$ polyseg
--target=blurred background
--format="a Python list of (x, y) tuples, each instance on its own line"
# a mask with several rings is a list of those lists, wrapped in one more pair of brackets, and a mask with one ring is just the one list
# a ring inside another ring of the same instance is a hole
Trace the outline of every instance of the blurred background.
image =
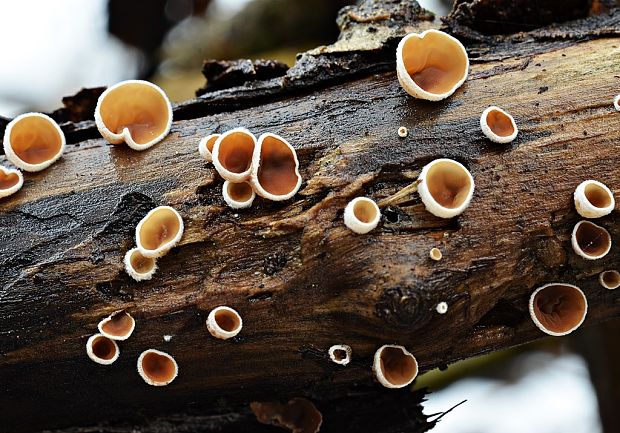
[[(0, 2), (0, 40), (4, 41), (0, 75), (0, 116), (11, 117), (26, 111), (52, 111), (60, 107), (62, 97), (76, 93), (80, 88), (107, 85), (129, 78), (142, 78), (158, 83), (175, 102), (192, 98), (205, 81), (201, 73), (202, 59), (269, 58), (292, 65), (297, 52), (334, 41), (337, 36), (336, 12), (354, 0), (61, 0), (52, 2), (43, 0), (22, 0)], [(440, 413), (463, 401), (468, 400), (440, 421), (434, 433), (599, 433), (620, 431), (616, 410), (619, 406), (620, 320), (580, 331), (570, 338), (543, 340), (537, 343), (456, 363), (444, 371), (432, 371), (417, 379), (416, 387), (428, 387), (433, 391), (425, 405), (427, 413)], [(450, 0), (421, 0), (420, 4), (438, 15), (446, 15), (452, 5)]]

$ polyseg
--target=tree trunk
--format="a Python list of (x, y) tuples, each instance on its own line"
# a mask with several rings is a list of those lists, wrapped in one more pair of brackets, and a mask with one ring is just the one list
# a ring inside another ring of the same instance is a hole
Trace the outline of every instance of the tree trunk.
[[(563, 24), (508, 36), (484, 36), (449, 19), (447, 27), (465, 41), (472, 61), (469, 79), (450, 99), (434, 103), (411, 99), (399, 86), (394, 70), (394, 50), (399, 38), (410, 31), (440, 26), (413, 1), (369, 0), (340, 14), (341, 37), (336, 44), (303, 54), (287, 74), (212, 92), (177, 106), (172, 132), (166, 140), (144, 153), (108, 144), (99, 137), (92, 120), (62, 125), (71, 144), (62, 160), (42, 173), (28, 174), (22, 192), (0, 203), (0, 397), (2, 430), (16, 433), (60, 429), (65, 432), (143, 432), (278, 431), (257, 423), (247, 403), (303, 396), (314, 401), (325, 417), (322, 431), (424, 432), (433, 425), (419, 406), (424, 392), (394, 392), (374, 384), (370, 366), (375, 349), (386, 343), (403, 344), (415, 354), (423, 372), (458, 360), (544, 337), (531, 322), (527, 306), (530, 293), (545, 282), (571, 282), (583, 288), (590, 302), (586, 326), (620, 315), (619, 292), (601, 289), (596, 275), (620, 261), (618, 241), (603, 260), (586, 261), (573, 254), (568, 237), (579, 218), (572, 204), (573, 189), (584, 179), (599, 179), (617, 192), (620, 185), (620, 117), (611, 104), (620, 87), (620, 12), (616, 11)], [(221, 196), (222, 179), (196, 152), (199, 137), (238, 126), (284, 135), (297, 148), (304, 183), (298, 196), (284, 204), (257, 200), (251, 209), (236, 212), (226, 207)], [(476, 191), (470, 208), (458, 218), (443, 221), (426, 212), (417, 195), (393, 196), (411, 184), (424, 164), (441, 156), (465, 163), (475, 177)], [(187, 228), (181, 243), (160, 261), (154, 279), (137, 284), (123, 272), (122, 257), (134, 244), (134, 227), (150, 208), (160, 204), (172, 205), (182, 214)], [(128, 309), (138, 322), (132, 338), (122, 343), (120, 360), (108, 367), (95, 364), (86, 357), (84, 344), (102, 318), (118, 309)], [(136, 357), (148, 347), (170, 352), (179, 364), (179, 377), (167, 388), (148, 387), (136, 373)], [(385, 204), (381, 225), (368, 235), (355, 235), (342, 225), (343, 209), (349, 200), (363, 194)], [(513, 113), (521, 132), (511, 145), (492, 145), (480, 132), (479, 116), (488, 105), (498, 105)], [(243, 332), (231, 341), (214, 340), (206, 330), (205, 319), (212, 307), (225, 304), (239, 310), (244, 320)], [(353, 347), (353, 362), (344, 368), (329, 362), (326, 349), (339, 342)], [(620, 240), (617, 211), (597, 221)], [(437, 263), (427, 258), (431, 247), (440, 247), (445, 258)], [(444, 300), (450, 306), (446, 315), (436, 314), (435, 306)], [(409, 137), (398, 138), (398, 127), (407, 126)]]

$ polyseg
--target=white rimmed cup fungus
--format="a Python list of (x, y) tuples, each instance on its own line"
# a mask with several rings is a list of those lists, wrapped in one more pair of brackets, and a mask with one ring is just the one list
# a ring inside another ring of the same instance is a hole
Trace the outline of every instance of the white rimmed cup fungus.
[(399, 127), (397, 132), (399, 137), (403, 138), (407, 137), (408, 133), (408, 129), (406, 127), (402, 126), (400, 127)]
[(418, 190), (419, 195), (427, 210), (434, 215), (441, 218), (451, 218), (461, 214), (468, 207), (473, 196), (475, 186), (473, 177), (469, 171), (463, 165), (456, 161), (443, 158), (434, 160), (424, 167), (419, 177)]
[(178, 366), (174, 358), (167, 353), (153, 349), (148, 349), (141, 353), (137, 362), (137, 369), (139, 374), (146, 383), (153, 386), (164, 386), (169, 384), (178, 376)]
[(508, 143), (514, 140), (518, 133), (518, 128), (512, 116), (504, 110), (495, 106), (491, 106), (484, 110), (480, 118), (480, 124), (482, 131), (487, 138), (496, 143)]
[(607, 215), (613, 211), (615, 207), (615, 201), (612, 191), (604, 184), (595, 180), (586, 180), (579, 184), (574, 191), (574, 201), (577, 212), (584, 218), (598, 218)]
[(112, 340), (123, 341), (129, 338), (135, 329), (135, 321), (131, 315), (124, 310), (119, 310), (99, 322), (98, 327), (100, 333), (104, 336)]
[(140, 222), (136, 228), (136, 242), (138, 251), (145, 257), (150, 258), (155, 258), (165, 255), (170, 249), (174, 247), (181, 238), (184, 230), (184, 226), (182, 218), (178, 212), (173, 208), (169, 206), (159, 206), (149, 212)]
[(111, 86), (100, 95), (95, 111), (95, 120), (98, 130), (105, 139), (112, 144), (119, 144), (124, 142), (132, 149), (140, 151), (147, 149), (164, 139), (169, 133), (172, 123), (172, 108), (169, 98), (161, 88), (147, 81), (137, 80), (127, 80)]
[(344, 213), (344, 223), (352, 232), (359, 234), (365, 234), (377, 227), (381, 217), (381, 213), (379, 207), (372, 199), (365, 197), (357, 197), (349, 202), (345, 208)]
[(86, 345), (87, 356), (93, 361), (99, 364), (106, 365), (110, 365), (118, 359), (120, 352), (119, 348), (116, 342), (109, 338), (101, 334), (95, 334), (88, 339)]
[(219, 339), (223, 339), (224, 340), (235, 337), (241, 331), (243, 324), (242, 319), (238, 312), (231, 308), (226, 306), (220, 306), (215, 308), (210, 312), (206, 321), (206, 325), (211, 335)]
[(198, 150), (202, 158), (209, 162), (212, 162), (212, 154), (215, 143), (220, 136), (220, 134), (212, 134), (203, 138), (199, 141)]
[(602, 258), (610, 251), (612, 243), (611, 235), (606, 229), (589, 221), (584, 220), (577, 223), (574, 228), (571, 237), (571, 243), (574, 250), (579, 256), (589, 260), (594, 260)]
[(448, 310), (448, 304), (445, 302), (441, 302), (437, 304), (436, 308), (436, 312), (439, 314), (446, 314)]
[(128, 250), (124, 257), (124, 266), (127, 274), (137, 281), (150, 280), (155, 273), (157, 269), (156, 259), (151, 257), (144, 257), (137, 247), (132, 249)]
[(222, 193), (224, 200), (229, 207), (233, 209), (240, 209), (249, 208), (252, 204), (256, 195), (254, 190), (249, 182), (234, 183), (227, 181), (225, 181), (222, 188)]
[(11, 195), (15, 193), (21, 189), (23, 185), (24, 179), (22, 173), (18, 170), (1, 166), (0, 167), (0, 198), (6, 197)]
[(66, 141), (64, 133), (53, 119), (46, 115), (39, 113), (27, 113), (16, 117), (6, 127), (3, 140), (4, 151), (7, 159), (17, 167), (27, 172), (38, 172), (48, 167), (60, 158), (64, 152)]
[(388, 388), (402, 388), (411, 384), (418, 374), (418, 364), (416, 358), (402, 346), (398, 345), (384, 345), (375, 352), (373, 366), (373, 371), (380, 384)]
[(467, 77), (469, 68), (469, 61), (467, 53), (461, 42), (446, 33), (433, 29), (418, 33), (410, 33), (399, 42), (396, 55), (397, 63), (397, 74), (399, 82), (406, 92), (413, 97), (433, 101), (441, 100), (450, 96), (463, 84)]
[(569, 334), (579, 327), (583, 322), (587, 313), (587, 300), (584, 293), (577, 287), (573, 285), (564, 283), (549, 283), (535, 290), (530, 297), (529, 306), (529, 310), (532, 320), (539, 329), (549, 335), (554, 336), (561, 336)]
[(320, 429), (322, 422), (322, 415), (313, 403), (306, 399), (302, 398), (294, 398), (286, 404), (278, 402), (254, 402), (250, 403), (250, 407), (257, 419), (260, 423), (277, 426), (289, 430), (293, 433), (317, 433)]
[(599, 277), (599, 281), (602, 286), (608, 290), (612, 290), (617, 289), (620, 285), (620, 272), (613, 270), (608, 270), (600, 273)]
[(252, 161), (257, 141), (254, 135), (246, 129), (242, 128), (235, 128), (219, 136), (215, 141), (212, 152), (212, 161), (216, 169), (222, 178), (231, 182), (237, 183), (245, 181), (250, 178), (252, 170)]
[(430, 258), (435, 261), (438, 261), (442, 259), (443, 255), (442, 252), (437, 248), (435, 247), (430, 250), (429, 255)]
[(302, 180), (299, 170), (299, 163), (295, 149), (283, 138), (273, 133), (264, 133), (259, 138), (253, 154), (251, 180), (254, 189), (259, 196), (274, 201), (281, 201), (286, 200), (294, 196), (300, 188)]
[(616, 110), (616, 111), (620, 111), (620, 94), (618, 94), (614, 99), (613, 105)]
[(352, 351), (351, 347), (347, 345), (342, 344), (338, 344), (330, 347), (328, 351), (329, 356), (331, 361), (337, 364), (345, 366), (351, 361)]

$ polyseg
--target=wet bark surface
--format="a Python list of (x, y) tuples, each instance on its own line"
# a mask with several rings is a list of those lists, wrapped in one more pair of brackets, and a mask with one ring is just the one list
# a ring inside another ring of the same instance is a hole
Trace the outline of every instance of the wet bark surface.
[[(409, 31), (441, 25), (410, 1), (368, 1), (356, 8), (345, 8), (338, 20), (343, 34), (336, 44), (304, 53), (286, 75), (211, 92), (176, 107), (171, 135), (145, 153), (105, 143), (90, 120), (62, 125), (71, 143), (61, 161), (39, 174), (27, 174), (23, 190), (0, 204), (0, 402), (3, 428), (14, 433), (61, 429), (68, 432), (279, 431), (255, 422), (248, 402), (310, 398), (324, 414), (324, 431), (426, 432), (432, 425), (419, 406), (424, 392), (393, 392), (373, 383), (371, 368), (373, 352), (384, 343), (403, 344), (416, 355), (423, 372), (457, 360), (542, 338), (526, 311), (530, 292), (546, 282), (563, 281), (579, 285), (587, 295), (590, 308), (585, 326), (620, 315), (620, 292), (600, 288), (597, 273), (618, 265), (620, 250), (616, 241), (608, 257), (586, 262), (571, 251), (569, 234), (580, 219), (572, 204), (572, 191), (583, 180), (593, 178), (606, 183), (620, 200), (620, 117), (611, 103), (619, 87), (620, 32), (618, 11), (494, 41), (467, 39), (472, 62), (469, 79), (450, 99), (434, 103), (411, 99), (399, 86), (394, 70), (394, 49), (398, 39)], [(298, 196), (282, 204), (258, 199), (250, 210), (234, 211), (226, 207), (221, 196), (222, 179), (196, 152), (200, 137), (242, 125), (255, 133), (272, 132), (287, 137), (297, 150), (304, 182)], [(379, 228), (364, 236), (355, 235), (343, 226), (342, 211), (349, 200), (362, 194), (383, 201), (412, 183), (425, 163), (443, 156), (465, 163), (475, 177), (476, 191), (470, 208), (456, 219), (441, 220), (426, 212), (416, 193), (385, 206)], [(187, 230), (179, 245), (159, 261), (154, 279), (136, 284), (123, 270), (122, 257), (134, 244), (134, 227), (150, 208), (160, 204), (173, 205), (183, 216)], [(86, 358), (85, 343), (103, 317), (124, 307), (137, 319), (135, 334), (120, 345), (121, 357), (112, 366), (100, 366)], [(157, 388), (146, 385), (136, 372), (136, 357), (148, 347), (172, 353), (179, 365), (179, 376), (170, 386)], [(480, 132), (479, 115), (488, 105), (498, 105), (513, 114), (521, 130), (516, 140), (507, 146), (490, 143)], [(209, 311), (220, 304), (238, 309), (245, 323), (239, 336), (226, 342), (212, 338), (204, 325)], [(353, 362), (344, 368), (330, 362), (326, 350), (335, 343), (353, 347)], [(620, 240), (620, 227), (616, 212), (597, 221)], [(441, 248), (444, 258), (438, 263), (427, 258), (431, 247)], [(436, 314), (435, 306), (444, 300), (450, 306), (446, 315)], [(400, 125), (410, 129), (406, 139), (396, 135)]]

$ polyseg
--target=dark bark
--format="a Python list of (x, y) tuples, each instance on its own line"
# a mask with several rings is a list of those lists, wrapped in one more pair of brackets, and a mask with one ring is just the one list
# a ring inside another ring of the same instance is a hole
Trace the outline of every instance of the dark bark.
[[(618, 12), (502, 40), (493, 45), (471, 40), (472, 66), (468, 82), (448, 100), (435, 103), (413, 100), (399, 87), (394, 71), (394, 47), (402, 34), (434, 25), (416, 3), (367, 1), (362, 7), (345, 9), (339, 20), (343, 33), (338, 43), (303, 54), (285, 76), (212, 92), (176, 107), (171, 136), (150, 150), (139, 153), (103, 142), (91, 121), (63, 124), (71, 144), (62, 160), (44, 172), (27, 175), (23, 191), (0, 203), (0, 401), (3, 428), (14, 433), (58, 429), (65, 431), (269, 431), (250, 416), (248, 402), (307, 397), (324, 413), (324, 431), (422, 432), (432, 426), (419, 408), (421, 393), (393, 392), (372, 384), (372, 355), (381, 344), (398, 342), (416, 354), (422, 371), (444, 366), (459, 359), (528, 342), (543, 336), (532, 324), (526, 307), (532, 289), (550, 281), (566, 281), (584, 288), (590, 306), (586, 326), (620, 315), (620, 292), (601, 289), (596, 275), (620, 260), (618, 241), (605, 259), (587, 263), (572, 252), (568, 236), (579, 218), (572, 205), (572, 190), (584, 179), (597, 178), (617, 192), (620, 184), (620, 118), (611, 105), (620, 81), (617, 70)], [(274, 204), (259, 199), (249, 211), (233, 212), (222, 203), (220, 180), (211, 165), (200, 160), (196, 148), (200, 136), (242, 125), (258, 133), (269, 131), (287, 136), (297, 149), (305, 184), (292, 201)], [(423, 165), (436, 157), (451, 157), (470, 167), (477, 184), (471, 208), (454, 220), (440, 220), (427, 213), (416, 194), (389, 203), (379, 228), (365, 236), (355, 236), (342, 225), (342, 208), (355, 196), (368, 195), (382, 202), (411, 184)], [(120, 260), (133, 243), (134, 226), (151, 207), (164, 203), (176, 207), (185, 219), (186, 231), (180, 245), (159, 261), (159, 271), (151, 282), (135, 283), (125, 274)], [(108, 368), (87, 359), (83, 346), (101, 318), (124, 307), (138, 319), (135, 334), (121, 345), (121, 358)], [(138, 353), (152, 347), (172, 353), (181, 366), (178, 379), (166, 388), (147, 387), (134, 370)], [(522, 133), (507, 147), (489, 143), (479, 130), (479, 114), (490, 104), (506, 107), (515, 117)], [(214, 340), (203, 324), (210, 309), (223, 303), (238, 309), (244, 318), (244, 331), (232, 341)], [(353, 346), (353, 364), (341, 369), (327, 359), (327, 348), (339, 342)], [(617, 211), (598, 221), (620, 239)], [(444, 260), (431, 263), (427, 254), (434, 245), (443, 249)], [(446, 316), (434, 312), (441, 300), (450, 304)], [(400, 125), (410, 128), (405, 140), (395, 133)], [(161, 336), (174, 336), (167, 344)]]

